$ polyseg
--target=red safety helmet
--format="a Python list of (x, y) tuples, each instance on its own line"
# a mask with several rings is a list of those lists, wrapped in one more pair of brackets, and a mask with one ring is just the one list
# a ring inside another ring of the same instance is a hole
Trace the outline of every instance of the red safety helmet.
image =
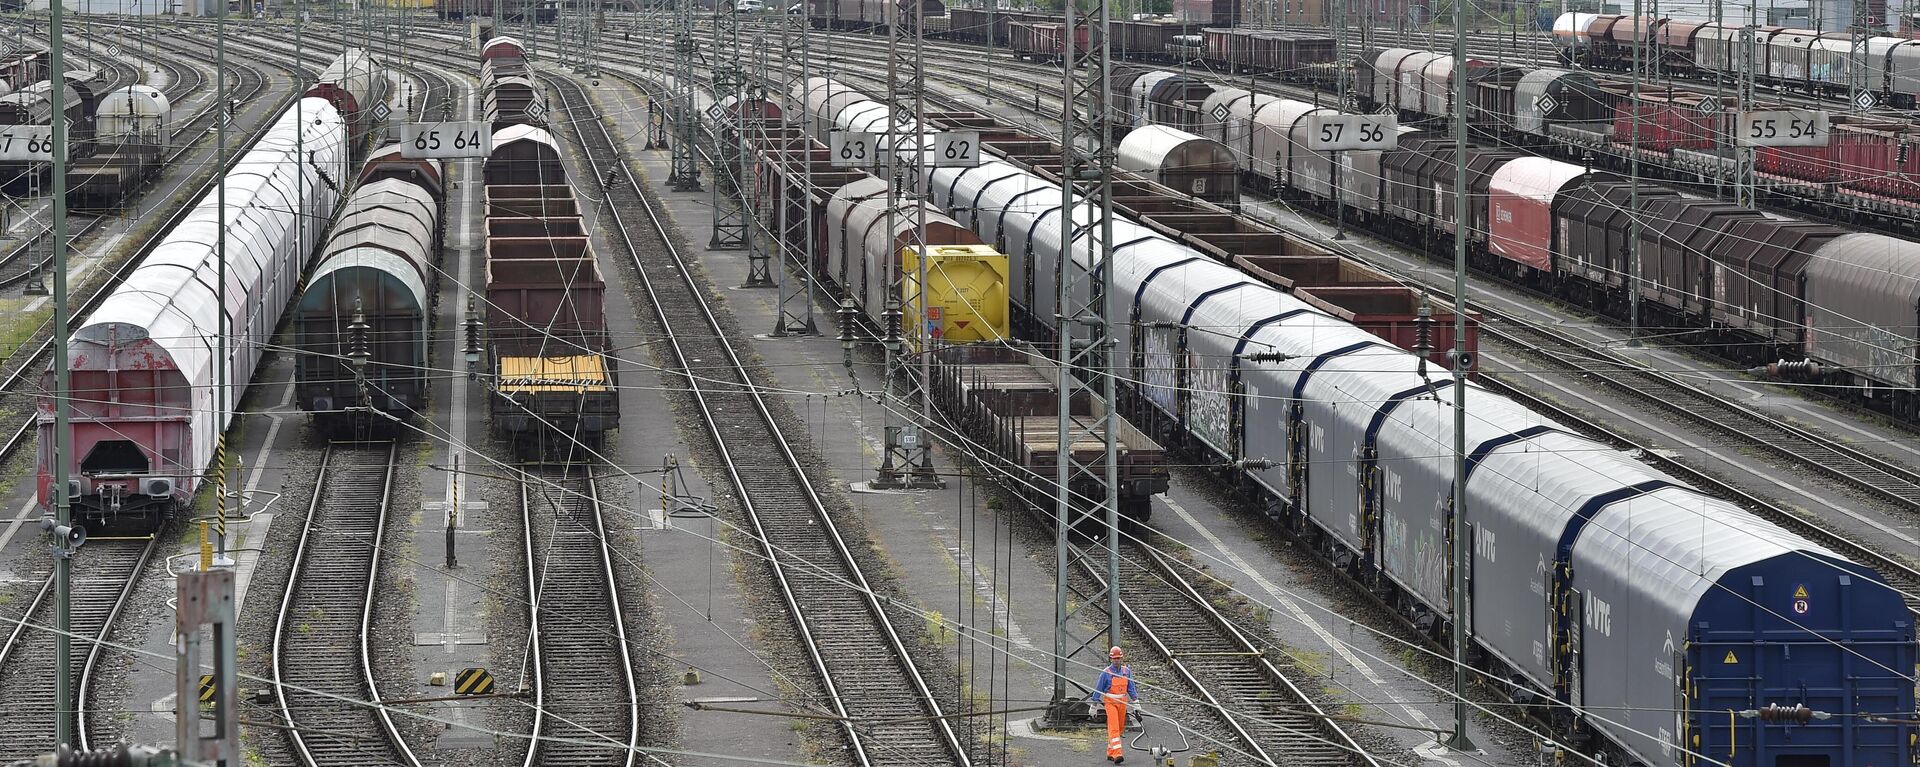
[(1121, 648), (1116, 646), (1110, 648), (1109, 653), (1109, 658), (1113, 660), (1118, 660), (1122, 658), (1124, 654)]

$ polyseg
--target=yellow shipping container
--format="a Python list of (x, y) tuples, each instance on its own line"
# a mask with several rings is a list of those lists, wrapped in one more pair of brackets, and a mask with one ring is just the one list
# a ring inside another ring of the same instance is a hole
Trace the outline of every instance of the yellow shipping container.
[[(1009, 300), (1009, 259), (990, 245), (945, 245), (929, 247), (930, 254), (926, 261), (927, 285), (923, 292), (919, 283), (920, 256), (911, 246), (902, 250), (902, 279), (903, 331), (910, 345), (917, 347), (920, 334), (916, 329), (924, 326), (936, 346), (999, 340), (1008, 338)], [(924, 295), (926, 311), (921, 310)]]

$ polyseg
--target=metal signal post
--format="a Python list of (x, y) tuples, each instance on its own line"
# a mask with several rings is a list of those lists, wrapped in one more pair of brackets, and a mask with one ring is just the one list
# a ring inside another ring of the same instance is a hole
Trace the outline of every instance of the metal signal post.
[[(71, 547), (67, 533), (73, 526), (70, 497), (66, 490), (72, 450), (69, 401), (71, 394), (68, 339), (71, 310), (67, 296), (66, 187), (67, 157), (64, 88), (50, 86), (52, 136), (53, 232), (52, 251), (55, 355), (52, 364), (55, 374), (54, 408), (55, 414), (54, 474), (51, 495), (54, 505), (54, 534), (56, 610), (55, 636), (56, 746), (71, 744), (75, 734), (71, 636)], [(49, 10), (50, 82), (56, 84), (65, 82), (62, 0), (51, 0)]]
[[(1455, 233), (1454, 248), (1455, 343), (1452, 355), (1453, 445), (1454, 481), (1452, 485), (1450, 538), (1451, 546), (1450, 598), (1453, 674), (1454, 731), (1444, 745), (1458, 751), (1475, 751), (1475, 745), (1467, 732), (1468, 708), (1466, 696), (1468, 627), (1466, 604), (1467, 567), (1470, 563), (1469, 527), (1466, 521), (1466, 375), (1474, 362), (1466, 346), (1467, 291), (1466, 276), (1469, 207), (1467, 185), (1467, 110), (1464, 78), (1454, 78), (1453, 125), (1455, 175), (1454, 194)], [(1455, 72), (1467, 72), (1465, 21), (1467, 2), (1454, 3), (1453, 67)]]
[[(1059, 445), (1093, 443), (1103, 446), (1098, 458), (1082, 461), (1072, 451), (1062, 450), (1057, 462), (1055, 499), (1056, 592), (1055, 597), (1053, 719), (1068, 718), (1066, 708), (1081, 696), (1067, 693), (1068, 677), (1084, 675), (1069, 664), (1077, 658), (1083, 668), (1099, 668), (1105, 661), (1104, 646), (1119, 646), (1122, 630), (1119, 579), (1120, 529), (1114, 410), (1115, 384), (1111, 370), (1113, 295), (1111, 190), (1116, 150), (1111, 131), (1111, 67), (1108, 0), (1069, 0), (1065, 3), (1062, 156), (1063, 253), (1056, 267), (1056, 343)], [(1104, 605), (1105, 641), (1074, 638), (1081, 610), (1070, 609), (1069, 579), (1073, 566), (1099, 558), (1105, 560), (1106, 591), (1081, 601), (1082, 608)], [(1072, 418), (1074, 400), (1088, 396), (1099, 396), (1108, 405), (1084, 418)], [(1099, 533), (1078, 546), (1070, 538), (1097, 529)], [(1074, 486), (1099, 488), (1085, 497), (1075, 497)], [(1074, 243), (1086, 242), (1085, 257), (1073, 255)], [(1086, 50), (1079, 45), (1081, 26), (1088, 29)], [(1075, 210), (1089, 211), (1084, 223), (1075, 220)], [(1081, 237), (1082, 227), (1092, 228), (1091, 236)], [(1090, 646), (1099, 657), (1088, 656)]]

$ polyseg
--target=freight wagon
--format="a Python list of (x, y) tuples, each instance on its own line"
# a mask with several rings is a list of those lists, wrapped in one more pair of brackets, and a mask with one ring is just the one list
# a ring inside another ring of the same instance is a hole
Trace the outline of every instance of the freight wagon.
[[(438, 273), (442, 201), (438, 160), (404, 160), (396, 144), (372, 155), (360, 175), (362, 182), (344, 204), (291, 316), (294, 333), (296, 397), (301, 408), (312, 414), (322, 429), (350, 436), (363, 427), (384, 431), (393, 421), (407, 421), (424, 412), (430, 384), (429, 331)], [(371, 418), (374, 409), (387, 417)]]
[[(939, 350), (930, 395), (960, 430), (984, 448), (985, 459), (998, 471), (1011, 478), (1004, 485), (1036, 509), (1053, 510), (1058, 486), (1056, 469), (1065, 454), (1080, 465), (1101, 460), (1107, 432), (1096, 426), (1109, 405), (1087, 391), (1072, 398), (1069, 415), (1074, 417), (1076, 441), (1063, 448), (1058, 435), (1059, 398), (1057, 365), (1032, 345), (959, 345)], [(1152, 514), (1152, 496), (1169, 488), (1169, 468), (1164, 449), (1120, 417), (1112, 419), (1118, 474), (1115, 496), (1124, 535), (1140, 536)], [(1102, 537), (1105, 519), (1087, 513), (1106, 500), (1107, 491), (1101, 482), (1083, 474), (1070, 479), (1068, 487), (1076, 512), (1073, 528), (1077, 534), (1091, 538)]]
[(1630, 71), (1637, 51), (1646, 63), (1658, 61), (1668, 76), (1732, 82), (1750, 71), (1759, 81), (1791, 90), (1843, 99), (1853, 97), (1855, 87), (1861, 85), (1878, 103), (1910, 110), (1920, 95), (1920, 39), (1868, 34), (1857, 46), (1851, 34), (1761, 25), (1750, 36), (1740, 23), (1715, 24), (1651, 18), (1638, 23), (1631, 16), (1567, 13), (1555, 20), (1556, 39), (1566, 60), (1586, 67)]
[(865, 30), (885, 30), (899, 20), (912, 17), (915, 2), (919, 3), (918, 10), (922, 18), (929, 19), (948, 15), (943, 0), (806, 0), (810, 24), (816, 28), (860, 31)]
[[(326, 100), (308, 97), (279, 116), (219, 183), (226, 185), (227, 258), (232, 261), (224, 307), (216, 290), (220, 268), (213, 243), (220, 213), (210, 190), (73, 333), (68, 358), (51, 362), (68, 366), (72, 389), (68, 488), (52, 488), (55, 401), (42, 400), (37, 412), (39, 498), (44, 506), (56, 490), (67, 493), (77, 519), (96, 528), (118, 522), (149, 531), (194, 496), (232, 419), (309, 255), (319, 243), (324, 229), (311, 225), (296, 237), (296, 220), (326, 221), (340, 198), (322, 179), (346, 179), (349, 155), (345, 117)], [(215, 363), (225, 313), (232, 361), (221, 370)], [(51, 370), (43, 383), (53, 391)]]
[[(1608, 764), (1679, 767), (1696, 761), (1673, 747), (1676, 741), (1740, 767), (1809, 763), (1846, 767), (1905, 763), (1912, 758), (1909, 724), (1870, 717), (1913, 707), (1914, 626), (1900, 597), (1873, 572), (1810, 542), (1473, 384), (1458, 387), (1429, 364), (1295, 293), (1283, 292), (1208, 254), (1116, 218), (1112, 273), (1129, 321), (1116, 324), (1116, 376), (1174, 423), (1180, 446), (1263, 500), (1275, 523), (1315, 548), (1423, 630), (1444, 639), (1455, 607), (1472, 622), (1477, 663), (1547, 721), (1557, 738)], [(1056, 269), (1085, 271), (1086, 264), (1062, 247), (1063, 222), (1083, 213), (1030, 205), (1022, 196), (1058, 186), (1002, 160), (970, 168), (927, 168), (925, 179), (937, 202), (984, 236), (1030, 232), (1010, 244), (1016, 301), (1047, 317)], [(1835, 238), (1816, 252), (1851, 276), (1919, 258), (1879, 240)], [(1468, 410), (1468, 475), (1459, 479), (1447, 449), (1456, 397)], [(1726, 715), (1776, 705), (1831, 712), (1831, 719)], [(1466, 550), (1468, 591), (1454, 593), (1447, 565)], [(1461, 511), (1441, 502), (1459, 481), (1470, 500)], [(1909, 313), (1918, 295), (1888, 295)], [(1473, 532), (1463, 540), (1447, 534), (1458, 522)], [(1909, 328), (1920, 318), (1905, 314), (1888, 325)], [(1862, 284), (1835, 273), (1828, 285)]]
[[(565, 454), (579, 445), (592, 447), (619, 424), (618, 368), (611, 354), (604, 313), (605, 286), (572, 189), (559, 168), (549, 166), (543, 153), (528, 159), (522, 148), (545, 146), (557, 161), (558, 147), (544, 131), (517, 125), (495, 134), (495, 154), (485, 164), (485, 318), (490, 421), (495, 434), (528, 455)], [(543, 183), (528, 185), (513, 182), (531, 177)]]

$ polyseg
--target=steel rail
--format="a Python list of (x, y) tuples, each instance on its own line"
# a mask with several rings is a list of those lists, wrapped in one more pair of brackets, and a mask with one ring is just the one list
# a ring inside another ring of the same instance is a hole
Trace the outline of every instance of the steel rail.
[[(817, 674), (857, 763), (864, 765), (930, 761), (929, 751), (944, 752), (946, 762), (969, 766), (971, 758), (912, 659), (878, 595), (874, 591), (731, 341), (706, 301), (659, 214), (641, 192), (640, 182), (624, 164), (607, 166), (608, 155), (620, 155), (603, 119), (574, 81), (548, 74), (542, 76), (562, 94), (562, 107), (579, 134), (595, 179), (615, 173), (609, 196), (618, 191), (643, 213), (690, 298), (679, 311), (691, 311), (717, 353), (723, 356), (737, 380), (724, 395), (745, 399), (783, 464), (776, 468), (741, 460), (731, 449), (736, 436), (729, 436), (709, 398), (721, 394), (712, 378), (725, 374), (703, 364), (704, 375), (692, 375), (688, 339), (674, 329), (674, 305), (653, 282), (642, 250), (631, 241), (622, 205), (608, 204), (601, 215), (613, 217), (613, 226), (604, 228), (624, 238), (645, 293), (661, 318), (675, 362), (683, 372), (723, 468), (778, 586), (803, 648)], [(897, 720), (903, 696), (924, 710), (930, 720), (882, 726), (862, 726), (861, 715), (895, 702), (885, 719)], [(861, 654), (877, 634), (899, 674), (850, 673), (859, 665), (877, 661)], [(796, 558), (794, 551), (821, 543), (837, 562)], [(770, 534), (777, 515), (793, 514), (793, 537)], [(799, 498), (769, 504), (761, 500), (779, 490), (797, 491)], [(855, 594), (863, 616), (844, 613), (850, 594)], [(804, 575), (814, 583), (796, 584), (797, 575)], [(825, 540), (807, 541), (806, 530)]]
[[(534, 721), (523, 766), (619, 765), (631, 767), (639, 757), (639, 700), (619, 586), (612, 567), (611, 545), (590, 463), (536, 465), (522, 476), (520, 487), (524, 562), (527, 574), (530, 674)], [(608, 684), (610, 673), (618, 684)]]
[[(273, 630), (272, 679), (290, 746), (302, 765), (402, 765), (420, 767), (421, 762), (403, 738), (382, 700), (373, 667), (374, 597), (386, 552), (384, 534), (391, 507), (395, 442), (329, 443), (323, 454)], [(329, 734), (362, 733), (374, 729), (388, 746), (376, 753), (363, 737), (342, 739)], [(356, 664), (342, 664), (342, 655), (351, 653), (358, 659)]]

